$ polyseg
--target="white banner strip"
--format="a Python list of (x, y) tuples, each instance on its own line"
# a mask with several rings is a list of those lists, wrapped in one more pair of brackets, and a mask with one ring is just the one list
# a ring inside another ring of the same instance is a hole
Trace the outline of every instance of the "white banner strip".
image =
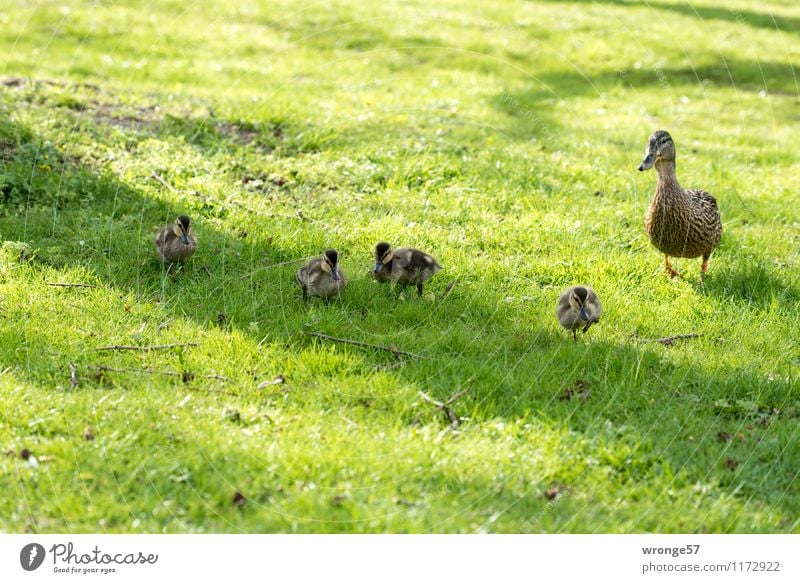
[(392, 582), (438, 581), (442, 582), (531, 581), (695, 581), (800, 582), (800, 535), (341, 535), (0, 535), (0, 578), (1, 582), (68, 580), (72, 581), (99, 580), (112, 582), (175, 581), (186, 577), (230, 581), (238, 577), (259, 581)]

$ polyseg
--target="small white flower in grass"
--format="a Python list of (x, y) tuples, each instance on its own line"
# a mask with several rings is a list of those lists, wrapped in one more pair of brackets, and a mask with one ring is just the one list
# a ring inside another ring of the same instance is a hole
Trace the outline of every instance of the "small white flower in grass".
[(79, 246), (83, 246), (85, 245), (85, 241), (84, 240), (80, 240), (79, 242)]
[(687, 104), (690, 102), (690, 98), (687, 96), (682, 96), (680, 99), (681, 103), (686, 104)]

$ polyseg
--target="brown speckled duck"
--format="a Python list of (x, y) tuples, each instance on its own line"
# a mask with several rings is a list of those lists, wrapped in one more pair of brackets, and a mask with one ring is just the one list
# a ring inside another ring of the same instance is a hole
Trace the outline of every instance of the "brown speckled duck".
[(679, 275), (671, 266), (669, 257), (695, 258), (702, 256), (702, 274), (707, 273), (709, 257), (721, 238), (722, 229), (721, 218), (715, 197), (700, 189), (684, 190), (676, 178), (675, 146), (669, 133), (660, 129), (650, 136), (645, 157), (638, 169), (643, 171), (655, 166), (659, 178), (654, 197), (647, 211), (645, 222), (646, 231), (653, 245), (665, 255), (665, 267), (672, 277)]
[(573, 333), (573, 339), (577, 339), (576, 331), (582, 328), (583, 333), (587, 332), (592, 324), (599, 322), (602, 309), (600, 301), (596, 294), (591, 288), (584, 286), (574, 286), (567, 289), (560, 295), (557, 305), (557, 317), (561, 325)]
[(377, 281), (397, 283), (401, 285), (416, 285), (418, 296), (422, 296), (424, 282), (442, 269), (442, 268), (431, 255), (414, 248), (403, 248), (393, 249), (389, 243), (381, 242), (376, 245), (375, 254), (375, 264), (373, 275)]
[(173, 224), (166, 226), (159, 231), (155, 238), (154, 243), (158, 254), (162, 261), (168, 263), (183, 262), (190, 258), (196, 250), (198, 245), (198, 241), (192, 230), (190, 218), (185, 215), (180, 215)]
[(311, 259), (296, 272), (296, 281), (300, 284), (303, 294), (303, 301), (307, 300), (309, 296), (317, 296), (327, 300), (336, 296), (343, 290), (347, 282), (344, 272), (339, 267), (339, 258), (337, 250), (327, 249), (322, 256)]

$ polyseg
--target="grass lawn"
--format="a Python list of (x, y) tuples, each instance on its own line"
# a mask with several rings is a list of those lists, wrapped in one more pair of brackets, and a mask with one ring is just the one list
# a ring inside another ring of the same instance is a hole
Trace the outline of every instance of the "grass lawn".
[[(338, 1), (96, 2), (0, 0), (0, 532), (800, 532), (800, 342), (800, 213), (798, 209), (800, 6), (794, 0), (599, 1)], [(635, 171), (653, 129), (668, 129), (676, 142), (680, 180), (717, 196), (725, 230), (703, 284), (698, 260), (674, 260), (683, 277), (670, 281), (642, 226), (657, 175)], [(370, 281), (373, 247), (380, 239), (429, 251), (443, 266), (421, 297)], [(305, 259), (338, 248), (350, 284), (337, 302), (303, 301), (293, 274)], [(603, 321), (575, 343), (555, 320), (555, 302), (563, 287), (589, 283), (604, 301)], [(183, 213), (192, 217), (201, 246), (186, 268), (169, 274), (155, 258), (153, 231)], [(390, 351), (333, 342), (309, 331), (415, 353), (399, 359)], [(420, 395), (442, 400), (466, 390), (451, 406), (457, 426)], [(97, 350), (104, 347), (192, 344), (157, 350)], [(703, 335), (665, 345), (648, 339), (690, 333)]]

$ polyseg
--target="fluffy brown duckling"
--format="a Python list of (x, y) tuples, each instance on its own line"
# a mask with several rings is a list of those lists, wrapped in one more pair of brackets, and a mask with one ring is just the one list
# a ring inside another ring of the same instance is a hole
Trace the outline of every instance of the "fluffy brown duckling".
[(381, 242), (376, 245), (375, 252), (375, 261), (373, 276), (377, 281), (395, 283), (402, 285), (415, 285), (419, 296), (422, 296), (424, 282), (443, 269), (432, 256), (422, 251), (412, 248), (403, 248), (393, 249), (389, 243)]
[(304, 302), (311, 296), (316, 296), (327, 300), (336, 296), (343, 290), (347, 282), (344, 272), (339, 267), (339, 258), (337, 250), (329, 249), (320, 256), (310, 260), (298, 270), (295, 277), (302, 289)]
[(560, 295), (557, 305), (557, 316), (561, 326), (573, 333), (573, 339), (577, 339), (577, 330), (582, 328), (583, 334), (587, 332), (591, 325), (599, 321), (602, 310), (601, 304), (596, 294), (591, 288), (584, 286), (574, 286), (567, 289)]
[(155, 238), (154, 243), (158, 254), (162, 261), (168, 263), (184, 262), (194, 254), (198, 245), (198, 241), (193, 232), (190, 218), (185, 215), (180, 215), (173, 224), (166, 226), (159, 231)]
[(664, 254), (665, 268), (672, 277), (679, 275), (670, 264), (669, 257), (695, 258), (702, 256), (702, 274), (707, 273), (709, 257), (721, 238), (722, 228), (720, 212), (715, 198), (701, 189), (684, 190), (676, 178), (675, 146), (669, 132), (660, 130), (653, 133), (649, 138), (644, 159), (637, 170), (643, 171), (655, 166), (658, 176), (658, 181), (653, 199), (647, 211), (645, 222), (646, 231), (652, 244)]

